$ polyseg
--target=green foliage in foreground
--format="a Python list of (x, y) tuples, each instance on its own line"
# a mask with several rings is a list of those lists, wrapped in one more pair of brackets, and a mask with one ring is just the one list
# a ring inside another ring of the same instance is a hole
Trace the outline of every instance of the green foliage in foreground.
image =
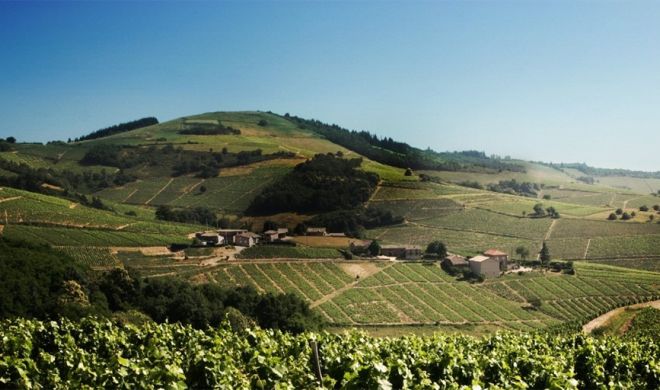
[(435, 335), (430, 337), (372, 338), (357, 332), (341, 334), (305, 333), (298, 335), (259, 329), (233, 331), (226, 323), (219, 328), (202, 331), (179, 325), (147, 323), (141, 327), (116, 325), (110, 322), (87, 319), (80, 322), (44, 322), (18, 319), (0, 322), (0, 383), (10, 387), (55, 388), (146, 388), (158, 386), (164, 388), (288, 388), (305, 389), (318, 388), (310, 340), (318, 342), (323, 385), (327, 388), (415, 388), (424, 389), (486, 386), (500, 388), (658, 388), (660, 381), (659, 346), (649, 338), (630, 340), (615, 338), (596, 339), (576, 333), (568, 335), (532, 334), (500, 334), (481, 339), (464, 336)]
[(651, 307), (647, 307), (640, 310), (638, 314), (634, 318), (626, 334), (626, 337), (634, 337), (645, 336), (652, 337), (656, 342), (660, 342), (660, 310)]

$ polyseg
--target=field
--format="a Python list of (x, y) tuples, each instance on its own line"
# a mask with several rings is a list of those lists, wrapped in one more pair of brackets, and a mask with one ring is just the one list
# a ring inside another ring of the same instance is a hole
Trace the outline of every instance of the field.
[(267, 245), (260, 245), (249, 248), (247, 248), (238, 256), (244, 258), (256, 259), (265, 258), (281, 258), (304, 259), (342, 258), (343, 257), (337, 249), (299, 246)]
[(163, 246), (175, 243), (189, 243), (185, 235), (131, 232), (127, 231), (113, 231), (109, 230), (51, 227), (24, 225), (10, 225), (4, 227), (2, 235), (11, 240), (19, 241), (23, 240), (38, 244), (46, 244), (56, 246), (88, 247), (131, 246)]
[[(584, 262), (575, 263), (576, 275), (537, 272), (509, 275), (477, 284), (459, 280), (443, 271), (437, 263), (409, 262), (310, 261), (302, 259), (283, 261), (245, 260), (220, 264), (210, 268), (201, 266), (197, 271), (186, 269), (180, 274), (196, 282), (217, 283), (225, 287), (244, 286), (249, 285), (262, 292), (290, 292), (301, 296), (334, 327), (364, 326), (371, 331), (381, 332), (387, 328), (396, 333), (396, 327), (406, 326), (431, 327), (438, 329), (462, 329), (473, 333), (485, 329), (500, 329), (526, 331), (544, 328), (564, 322), (585, 321), (616, 307), (657, 298), (660, 294), (660, 274)], [(362, 277), (355, 275), (362, 270)]]

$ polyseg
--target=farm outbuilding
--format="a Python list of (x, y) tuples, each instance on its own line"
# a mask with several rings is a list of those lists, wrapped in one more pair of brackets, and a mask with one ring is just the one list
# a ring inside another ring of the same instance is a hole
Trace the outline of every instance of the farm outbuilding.
[(234, 244), (238, 246), (250, 247), (256, 245), (259, 241), (260, 237), (258, 234), (251, 232), (244, 232), (234, 236)]
[(279, 236), (277, 231), (275, 230), (268, 230), (263, 233), (263, 237), (266, 242), (273, 242), (279, 240), (280, 237)]
[(287, 237), (289, 230), (288, 228), (278, 228), (277, 230), (277, 234), (279, 239), (283, 239)]
[(200, 232), (195, 235), (198, 240), (205, 245), (210, 246), (222, 245), (224, 242), (224, 237), (223, 237), (217, 233), (213, 232)]
[(310, 236), (325, 236), (327, 235), (327, 231), (325, 227), (308, 227), (306, 231), (306, 234)]
[(398, 259), (403, 259), (407, 260), (418, 259), (422, 257), (423, 252), (421, 247), (410, 245), (385, 245), (381, 247), (381, 256), (394, 257)]
[(442, 262), (444, 266), (458, 268), (468, 268), (469, 264), (465, 257), (458, 255), (448, 255)]
[(234, 239), (236, 235), (248, 232), (246, 229), (218, 229), (218, 234), (224, 238), (224, 242), (228, 244), (234, 244), (235, 240)]
[(497, 260), (499, 263), (499, 267), (500, 271), (506, 271), (508, 266), (508, 254), (504, 252), (497, 249), (489, 249), (483, 253), (483, 255)]
[(478, 255), (469, 259), (469, 265), (470, 269), (474, 274), (483, 276), (484, 277), (498, 277), (500, 274), (500, 265), (499, 260), (495, 258), (482, 255)]

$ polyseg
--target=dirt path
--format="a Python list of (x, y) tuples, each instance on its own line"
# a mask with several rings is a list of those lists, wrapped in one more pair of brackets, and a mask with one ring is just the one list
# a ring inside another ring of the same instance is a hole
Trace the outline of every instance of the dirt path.
[(365, 204), (365, 207), (369, 207), (370, 204), (380, 190), (381, 188), (382, 181), (379, 181), (376, 188)]
[(591, 238), (589, 238), (587, 242), (587, 244), (585, 248), (585, 253), (584, 251), (583, 259), (587, 259), (588, 251), (590, 246), (591, 240)]
[(653, 301), (637, 304), (618, 308), (608, 312), (592, 320), (586, 324), (582, 327), (582, 331), (587, 334), (591, 333), (593, 330), (602, 326), (606, 323), (612, 318), (618, 315), (622, 312), (627, 308), (635, 308), (652, 307), (660, 310), (660, 300)]
[(4, 198), (0, 199), (0, 203), (6, 202), (14, 200), (20, 199), (23, 197), (21, 196), (16, 196), (14, 197)]
[[(318, 300), (311, 303), (309, 308), (313, 308), (330, 300), (339, 295), (347, 290), (352, 288), (356, 286), (363, 277), (359, 278), (361, 279), (357, 279), (346, 285), (336, 290), (329, 294), (324, 296)], [(369, 272), (367, 276), (372, 275), (378, 272), (381, 272), (390, 267), (395, 263), (392, 263), (385, 266), (374, 272), (373, 273), (371, 269), (363, 271)], [(350, 270), (354, 272), (358, 270), (356, 270)], [(346, 272), (348, 270), (342, 269)], [(360, 273), (357, 274), (360, 275)]]
[(173, 203), (179, 200), (184, 196), (189, 194), (196, 188), (205, 182), (205, 179), (201, 179), (200, 181), (184, 189), (184, 190), (174, 201), (170, 202)]
[(144, 203), (146, 205), (147, 205), (161, 193), (172, 183), (174, 179), (172, 177), (155, 195)]
[(549, 240), (554, 227), (557, 221), (557, 219), (553, 219), (544, 238), (544, 240)]
[(136, 189), (130, 193), (122, 202), (122, 203), (126, 203), (134, 194), (138, 192), (138, 189)]
[(0, 237), (3, 233), (4, 229), (4, 225), (1, 225), (0, 223)]

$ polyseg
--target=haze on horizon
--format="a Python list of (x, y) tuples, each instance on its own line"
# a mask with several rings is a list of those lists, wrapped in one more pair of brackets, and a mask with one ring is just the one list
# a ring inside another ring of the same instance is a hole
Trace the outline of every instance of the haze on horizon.
[(440, 151), (472, 149), (524, 159), (560, 162), (585, 162), (593, 166), (660, 171), (660, 23), (660, 2), (567, 2), (540, 3), (534, 2), (347, 2), (99, 3), (38, 3), (0, 2), (0, 137), (15, 136), (20, 141), (43, 141), (73, 137), (113, 124), (152, 115), (163, 120), (210, 111), (260, 110), (294, 114), (378, 134)]

